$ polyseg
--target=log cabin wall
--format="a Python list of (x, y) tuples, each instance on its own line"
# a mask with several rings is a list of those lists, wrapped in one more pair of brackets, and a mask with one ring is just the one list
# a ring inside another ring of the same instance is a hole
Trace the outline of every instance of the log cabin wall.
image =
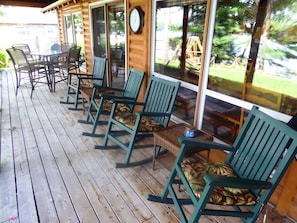
[[(146, 85), (151, 73), (150, 67), (151, 61), (151, 53), (152, 45), (151, 41), (152, 29), (152, 0), (126, 0), (125, 4), (126, 10), (126, 34), (127, 38), (126, 53), (126, 68), (128, 69), (132, 66), (137, 69), (145, 71), (147, 75), (142, 89), (140, 95), (141, 99), (144, 95)], [(297, 220), (297, 180), (296, 176), (297, 168), (297, 162), (294, 160), (289, 169), (271, 198), (270, 202), (275, 205), (276, 209), (280, 214), (289, 216)], [(77, 1), (74, 3), (70, 3), (66, 6), (56, 9), (58, 16), (60, 39), (62, 44), (64, 41), (63, 16), (70, 13), (81, 12), (82, 14), (85, 50), (86, 66), (87, 72), (90, 72), (92, 67), (92, 46), (91, 42), (92, 40), (90, 18), (89, 4), (97, 1), (91, 0), (93, 1)], [(144, 26), (140, 34), (135, 34), (130, 31), (129, 26), (129, 11), (136, 6), (140, 6), (144, 13)], [(218, 153), (211, 153), (211, 159), (218, 160), (223, 160), (226, 154)]]
[[(152, 5), (152, 1), (128, 0), (126, 3), (126, 24), (127, 30), (126, 28), (127, 40), (127, 55), (126, 59), (127, 63), (127, 68), (131, 67), (131, 66), (137, 69), (142, 70), (146, 72), (146, 78), (144, 82), (144, 86), (146, 86), (150, 75), (150, 66), (151, 60), (150, 62), (151, 52), (151, 37)], [(140, 6), (144, 13), (144, 24), (141, 34), (136, 34), (132, 33), (129, 28), (129, 12), (136, 6)], [(143, 87), (140, 93), (140, 97), (144, 97), (145, 87)]]

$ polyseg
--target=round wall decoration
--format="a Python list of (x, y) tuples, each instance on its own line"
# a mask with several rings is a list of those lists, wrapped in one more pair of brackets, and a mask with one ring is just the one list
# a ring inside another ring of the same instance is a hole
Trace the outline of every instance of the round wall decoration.
[(139, 34), (143, 31), (142, 30), (144, 23), (144, 13), (141, 8), (142, 7), (136, 6), (130, 11), (129, 18), (129, 23), (130, 29), (133, 33), (138, 34)]

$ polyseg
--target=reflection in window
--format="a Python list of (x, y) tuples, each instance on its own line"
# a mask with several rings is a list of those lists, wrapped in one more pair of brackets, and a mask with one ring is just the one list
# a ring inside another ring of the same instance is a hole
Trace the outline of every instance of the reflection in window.
[[(270, 109), (292, 115), (297, 112), (297, 96), (296, 92), (297, 82), (297, 68), (295, 65), (297, 61), (297, 47), (295, 38), (297, 19), (297, 2), (293, 0), (285, 1), (261, 1), (234, 0), (232, 1), (220, 1), (217, 8), (216, 15), (215, 29), (212, 47), (212, 58), (210, 66), (208, 81), (208, 88)], [(226, 125), (230, 125), (230, 119), (234, 119), (234, 114), (226, 114), (225, 110), (219, 107), (217, 112), (224, 113), (224, 118)], [(220, 138), (232, 142), (232, 137), (222, 136), (216, 127), (211, 131)], [(241, 120), (239, 124), (241, 126), (245, 116), (241, 112), (237, 114), (236, 120)], [(206, 99), (205, 115), (209, 113), (208, 108), (210, 99)], [(209, 115), (206, 115), (203, 122), (215, 124), (215, 122), (209, 120)], [(222, 117), (218, 120), (222, 121)], [(228, 130), (231, 132), (232, 128)]]
[(106, 57), (106, 36), (105, 23), (105, 19), (104, 6), (100, 6), (100, 7), (92, 9), (92, 24), (93, 46), (93, 50), (94, 56), (101, 57)]
[(191, 90), (183, 87), (180, 87), (176, 100), (175, 105), (173, 112), (173, 116), (174, 115), (179, 118), (188, 123), (193, 124), (194, 120), (195, 106), (196, 104), (197, 92)]
[[(155, 49), (154, 72), (169, 76), (197, 86), (201, 63), (202, 46), (205, 20), (206, 6), (206, 1), (188, 0), (183, 0), (179, 1), (173, 0), (169, 0), (165, 1), (156, 1), (156, 16)], [(177, 118), (192, 124), (194, 123), (194, 118), (197, 92), (183, 87), (179, 91), (173, 113)]]
[(295, 65), (297, 61), (297, 51), (295, 35), (297, 20), (296, 14), (297, 12), (296, 1), (292, 0), (286, 1), (260, 1), (258, 5), (254, 2), (243, 0), (235, 0), (226, 2), (222, 1), (219, 3), (216, 14), (215, 32), (213, 42), (211, 67), (209, 73), (209, 81), (208, 88), (212, 90), (218, 91), (271, 109), (289, 114), (293, 114), (297, 112), (296, 92), (297, 82), (297, 68)]
[(241, 125), (240, 118), (242, 113), (242, 111), (240, 107), (235, 106), (231, 104), (218, 99), (212, 98), (208, 96), (206, 99), (204, 114), (204, 119), (202, 129), (207, 132), (215, 136), (223, 141), (228, 143), (232, 143), (235, 139)]
[(155, 61), (154, 68), (155, 72), (169, 76), (197, 85), (200, 67), (202, 50), (202, 40), (204, 28), (206, 5), (205, 1), (157, 1), (156, 22)]
[(110, 57), (109, 61), (111, 65), (111, 71), (113, 75), (117, 77), (119, 75), (125, 75), (125, 42), (126, 38), (125, 31), (125, 16), (124, 5), (113, 5), (108, 8), (109, 22), (109, 30), (110, 52)]

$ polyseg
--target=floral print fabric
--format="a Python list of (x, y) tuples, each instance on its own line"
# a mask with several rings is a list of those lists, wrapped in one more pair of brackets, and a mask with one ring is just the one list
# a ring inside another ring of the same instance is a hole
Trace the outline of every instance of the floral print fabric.
[[(188, 181), (195, 195), (199, 198), (205, 186), (205, 182), (203, 178), (206, 174), (220, 175), (230, 177), (237, 177), (230, 166), (223, 162), (217, 162), (203, 161), (196, 159), (192, 157), (186, 157), (181, 164), (181, 166)], [(223, 187), (215, 187), (210, 197), (209, 203), (220, 205), (230, 205), (234, 206), (243, 205), (254, 205), (256, 202), (256, 197), (247, 189), (230, 188), (221, 186)]]

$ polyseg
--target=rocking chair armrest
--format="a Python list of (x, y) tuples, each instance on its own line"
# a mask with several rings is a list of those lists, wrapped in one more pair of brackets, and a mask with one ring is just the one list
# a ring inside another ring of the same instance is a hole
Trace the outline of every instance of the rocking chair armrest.
[(89, 77), (78, 77), (80, 81), (81, 80), (103, 80), (103, 78), (99, 78)]
[(125, 99), (119, 98), (111, 98), (111, 100), (110, 100), (113, 104), (111, 113), (114, 113), (118, 105), (119, 104), (134, 105), (140, 104), (134, 100), (136, 99), (134, 98), (129, 99), (128, 97), (123, 98)]
[(169, 116), (170, 114), (169, 113), (165, 113), (151, 112), (143, 112), (140, 111), (135, 113), (136, 115), (145, 116), (161, 116), (159, 117), (165, 116)]
[(104, 99), (108, 99), (112, 101), (114, 103), (124, 103), (125, 101), (129, 101), (129, 103), (132, 103), (130, 102), (135, 100), (135, 98), (122, 96), (118, 95), (111, 94), (101, 93), (99, 96)]
[(263, 181), (255, 180), (245, 179), (234, 177), (228, 177), (220, 175), (216, 175), (206, 174), (204, 177), (206, 184), (210, 184), (216, 186), (220, 186), (233, 188), (246, 189), (269, 189), (273, 186), (272, 183), (271, 183), (267, 181)]
[(85, 74), (77, 73), (71, 73), (71, 72), (67, 74), (70, 76), (76, 76), (80, 77), (84, 76), (88, 77), (86, 76), (92, 76), (92, 74), (87, 74), (83, 73)]
[(112, 100), (112, 102), (117, 104), (119, 103), (126, 104), (143, 106), (144, 104), (143, 102), (139, 102), (135, 101), (134, 97), (133, 99), (127, 99), (127, 98), (124, 100), (120, 100), (118, 99)]
[(114, 88), (112, 87), (102, 86), (94, 84), (94, 86), (93, 87), (97, 89), (104, 90), (116, 91), (120, 92), (124, 92), (124, 89)]
[(185, 144), (188, 148), (189, 146), (193, 147), (193, 146), (201, 148), (202, 147), (206, 149), (214, 149), (228, 151), (232, 151), (234, 148), (232, 146), (219, 143), (212, 141), (205, 140), (201, 140), (196, 138), (189, 138), (182, 136), (178, 139), (181, 144)]

